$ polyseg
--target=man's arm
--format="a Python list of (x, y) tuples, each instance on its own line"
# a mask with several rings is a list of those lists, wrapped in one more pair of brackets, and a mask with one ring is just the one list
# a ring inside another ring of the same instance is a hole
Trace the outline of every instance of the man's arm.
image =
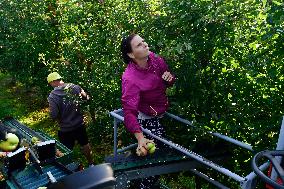
[(89, 100), (90, 98), (88, 94), (81, 88), (80, 96), (84, 99)]
[(90, 98), (90, 96), (82, 89), (84, 88), (82, 88), (78, 85), (73, 85), (72, 89), (73, 93), (74, 94), (75, 94), (79, 95), (81, 99), (85, 100), (89, 100)]
[(49, 106), (50, 115), (53, 120), (58, 120), (59, 118), (59, 112), (58, 105), (50, 98), (48, 98)]

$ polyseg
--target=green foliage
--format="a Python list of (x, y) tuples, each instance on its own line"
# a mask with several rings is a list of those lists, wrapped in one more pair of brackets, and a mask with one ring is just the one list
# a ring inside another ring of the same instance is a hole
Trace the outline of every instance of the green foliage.
[(193, 178), (189, 179), (188, 178), (184, 173), (179, 173), (179, 174), (173, 177), (172, 175), (169, 175), (167, 179), (167, 175), (162, 177), (160, 180), (161, 180), (161, 182), (172, 189), (186, 188), (190, 189), (191, 188), (195, 188), (195, 182)]
[[(168, 63), (178, 78), (175, 87), (167, 92), (170, 96), (172, 112), (195, 122), (196, 125), (206, 130), (213, 130), (251, 144), (258, 150), (266, 148), (274, 149), (277, 140), (281, 118), (283, 114), (283, 75), (284, 46), (283, 35), (284, 13), (283, 2), (279, 0), (267, 1), (240, 0), (216, 1), (200, 0), (196, 1), (174, 0), (146, 0), (142, 1), (134, 0), (113, 0), (100, 3), (96, 1), (80, 0), (31, 0), (27, 1), (13, 0), (5, 0), (0, 2), (0, 71), (9, 73), (28, 87), (35, 87), (40, 91), (44, 102), (49, 91), (46, 81), (47, 73), (57, 70), (63, 76), (64, 81), (78, 84), (92, 96), (89, 106), (91, 115), (97, 121), (88, 129), (93, 134), (92, 139), (99, 142), (101, 137), (105, 137), (111, 140), (112, 123), (106, 112), (120, 107), (120, 77), (125, 67), (120, 59), (120, 43), (123, 36), (136, 32), (142, 35), (150, 45), (153, 51), (165, 57)], [(182, 138), (186, 138), (190, 133), (182, 134), (175, 133)], [(240, 157), (237, 164), (245, 160)], [(235, 153), (242, 155), (240, 150)]]
[[(35, 105), (38, 106), (38, 101), (34, 96), (31, 91), (25, 89), (25, 87), (20, 83), (15, 81), (11, 76), (4, 74), (0, 73), (0, 92), (1, 90), (0, 97), (0, 120), (1, 120), (6, 117), (12, 116), (13, 117), (18, 118), (24, 114), (27, 114), (31, 109), (31, 107)], [(21, 102), (26, 100), (27, 99), (31, 100), (29, 106), (22, 106)]]

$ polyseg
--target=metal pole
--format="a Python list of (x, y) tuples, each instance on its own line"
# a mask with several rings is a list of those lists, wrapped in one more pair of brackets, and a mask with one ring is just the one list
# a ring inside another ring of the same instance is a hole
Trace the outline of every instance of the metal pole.
[(118, 109), (111, 112), (118, 113), (124, 111), (122, 109)]
[[(234, 144), (246, 149), (250, 151), (253, 151), (252, 146), (249, 146), (251, 145), (245, 143), (232, 138), (221, 134), (219, 133), (208, 131), (206, 132), (212, 135), (217, 137)], [(196, 128), (197, 127), (193, 125), (192, 122), (189, 121), (181, 118), (177, 116), (167, 112), (166, 115), (167, 115), (172, 118), (183, 123), (187, 125), (189, 125)]]
[[(276, 150), (284, 150), (284, 117), (283, 115), (281, 127), (278, 140)], [(271, 174), (271, 180), (272, 178), (275, 182), (277, 179), (277, 174), (274, 168), (273, 167)], [(280, 162), (281, 162), (282, 158), (283, 157), (278, 157), (280, 156), (276, 157), (276, 160)]]
[[(244, 178), (246, 179), (245, 181), (241, 183), (241, 188), (244, 189), (252, 189), (256, 187), (256, 179), (257, 175), (253, 172), (252, 172)], [(258, 168), (263, 171), (267, 169), (269, 165), (269, 163), (267, 162), (263, 164)]]
[(114, 153), (114, 157), (118, 156), (117, 155), (117, 121), (115, 117), (114, 120), (114, 148), (113, 146)]
[(250, 151), (253, 151), (252, 145), (251, 147), (250, 145), (237, 140), (221, 134), (220, 133), (212, 132), (207, 132), (211, 134), (212, 134), (212, 135), (220, 138), (226, 141), (230, 142), (234, 144)]
[(246, 179), (234, 173), (229, 170), (224, 168), (201, 156), (181, 146), (170, 141), (168, 141), (151, 133), (148, 129), (143, 129), (145, 128), (141, 127), (142, 131), (147, 134), (160, 141), (183, 153), (188, 156), (214, 169), (230, 177), (239, 182), (242, 182)]
[(124, 118), (117, 113), (124, 111), (121, 109), (117, 109), (119, 110), (115, 110), (111, 112), (109, 112), (110, 115), (114, 117), (114, 124), (113, 122), (114, 126), (114, 144), (113, 148), (114, 152), (114, 157), (116, 157), (118, 153), (117, 148), (117, 130), (118, 124), (121, 120), (123, 123), (124, 119)]
[[(201, 156), (179, 145), (161, 138), (153, 134), (148, 130), (141, 127), (142, 131), (147, 134), (168, 145), (179, 151), (192, 158), (216, 170), (230, 177), (239, 182), (242, 182), (246, 179), (216, 164), (209, 160), (208, 160)], [(117, 114), (119, 112), (123, 110), (119, 109), (109, 113), (111, 115), (121, 121), (124, 121), (124, 117), (121, 116)], [(166, 114), (179, 121), (192, 126), (192, 123), (179, 117), (169, 113)], [(224, 138), (229, 138), (233, 140), (236, 140), (229, 137), (225, 136), (224, 136)], [(244, 144), (245, 147), (247, 144), (243, 143)], [(250, 149), (250, 146), (248, 145), (249, 150)]]
[(124, 121), (124, 117), (123, 117), (119, 115), (113, 111), (114, 112), (109, 112), (111, 113), (109, 114), (115, 118), (117, 118), (119, 120), (123, 122)]
[(126, 151), (137, 147), (138, 145), (139, 144), (136, 143), (132, 144), (128, 146), (121, 149), (119, 149), (118, 148), (117, 153), (121, 153)]
[(229, 189), (229, 188), (225, 186), (217, 181), (216, 181), (203, 173), (200, 172), (195, 169), (193, 169), (189, 171), (191, 172), (197, 176), (204, 179), (208, 182), (219, 188), (224, 189)]

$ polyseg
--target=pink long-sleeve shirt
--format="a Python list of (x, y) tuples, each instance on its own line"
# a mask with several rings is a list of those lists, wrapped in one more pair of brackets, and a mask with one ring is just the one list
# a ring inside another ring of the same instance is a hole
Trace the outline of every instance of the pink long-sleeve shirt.
[(175, 77), (169, 82), (167, 82), (162, 79), (162, 74), (166, 71), (170, 71), (167, 65), (163, 59), (152, 52), (151, 51), (148, 60), (148, 68), (146, 69), (140, 68), (136, 63), (132, 62), (129, 63), (122, 77), (122, 103), (124, 114), (124, 121), (126, 128), (129, 132), (134, 133), (141, 132), (140, 124), (138, 122), (137, 117), (139, 111), (149, 116), (158, 116), (166, 112), (168, 105), (168, 100), (166, 94), (166, 88), (174, 83)]

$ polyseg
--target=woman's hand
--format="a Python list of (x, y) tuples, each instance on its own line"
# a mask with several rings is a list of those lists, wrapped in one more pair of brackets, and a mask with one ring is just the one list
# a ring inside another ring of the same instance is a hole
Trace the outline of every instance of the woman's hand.
[(138, 146), (136, 150), (136, 154), (139, 156), (146, 156), (148, 152), (148, 143), (151, 143), (149, 142), (153, 143), (153, 141), (145, 138), (142, 133), (135, 133), (135, 137), (136, 137), (138, 142)]
[(163, 79), (168, 82), (171, 82), (173, 78), (173, 75), (169, 72), (167, 71), (163, 73), (162, 78)]

